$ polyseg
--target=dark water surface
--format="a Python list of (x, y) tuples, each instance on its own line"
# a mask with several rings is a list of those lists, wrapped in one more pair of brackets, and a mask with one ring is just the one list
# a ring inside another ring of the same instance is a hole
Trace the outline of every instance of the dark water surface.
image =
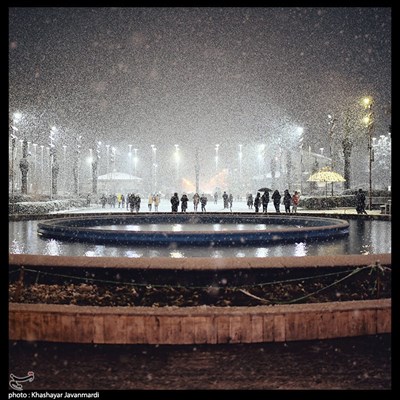
[(125, 245), (115, 244), (98, 245), (89, 243), (74, 243), (40, 237), (37, 233), (37, 225), (39, 221), (17, 221), (9, 222), (9, 253), (14, 254), (53, 255), (104, 257), (128, 257), (132, 258), (149, 257), (168, 257), (172, 258), (203, 257), (219, 258), (224, 257), (263, 257), (333, 255), (391, 253), (391, 221), (360, 220), (349, 220), (349, 236), (320, 241), (303, 241), (295, 243), (287, 243), (267, 244), (263, 246), (229, 247), (225, 246), (211, 247), (196, 247), (172, 245), (168, 247), (142, 246)]

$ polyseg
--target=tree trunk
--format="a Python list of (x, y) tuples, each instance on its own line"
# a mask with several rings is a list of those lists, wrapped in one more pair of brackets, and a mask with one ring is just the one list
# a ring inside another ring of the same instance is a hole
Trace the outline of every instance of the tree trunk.
[(92, 163), (92, 192), (93, 194), (97, 194), (98, 173), (97, 168), (98, 170), (98, 165), (97, 161), (96, 161)]
[(28, 148), (28, 144), (26, 140), (24, 140), (23, 143), (23, 157), (20, 161), (20, 168), (22, 177), (21, 186), (21, 193), (23, 194), (27, 194), (28, 190), (28, 183), (27, 185), (28, 179), (29, 163), (27, 158)]
[(352, 149), (352, 143), (348, 138), (344, 138), (342, 142), (343, 147), (344, 161), (344, 180), (345, 178), (344, 187), (346, 189), (350, 189), (351, 185), (351, 166), (350, 162)]
[(57, 195), (58, 189), (58, 181), (59, 165), (55, 158), (54, 158), (53, 162), (52, 171), (52, 193), (53, 195)]

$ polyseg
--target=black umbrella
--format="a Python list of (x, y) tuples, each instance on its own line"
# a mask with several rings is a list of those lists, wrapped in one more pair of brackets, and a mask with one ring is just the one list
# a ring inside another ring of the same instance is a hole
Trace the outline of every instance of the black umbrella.
[(258, 189), (259, 192), (263, 192), (272, 191), (272, 189), (266, 187)]

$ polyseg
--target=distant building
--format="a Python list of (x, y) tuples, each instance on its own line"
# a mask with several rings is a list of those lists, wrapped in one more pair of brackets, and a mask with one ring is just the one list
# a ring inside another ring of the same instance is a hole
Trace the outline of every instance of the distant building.
[(127, 173), (117, 172), (111, 172), (104, 175), (98, 176), (98, 192), (100, 195), (104, 193), (108, 194), (111, 193), (120, 193), (124, 194), (131, 193), (137, 193), (142, 195), (146, 194), (143, 190), (143, 179), (139, 177)]

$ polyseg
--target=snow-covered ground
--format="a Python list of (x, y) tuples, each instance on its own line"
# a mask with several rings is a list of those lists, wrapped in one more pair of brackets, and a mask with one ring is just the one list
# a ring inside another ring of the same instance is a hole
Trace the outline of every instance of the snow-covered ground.
[[(245, 201), (233, 201), (232, 210), (223, 208), (223, 204), (222, 200), (219, 200), (216, 205), (213, 200), (208, 202), (206, 208), (206, 212), (218, 212), (222, 213), (239, 212), (254, 212), (254, 208), (249, 209)], [(115, 212), (131, 212), (125, 208), (119, 208), (117, 204), (115, 208), (108, 205), (106, 205), (104, 209), (100, 204), (93, 204), (89, 207), (77, 208), (72, 208), (68, 210), (57, 211), (53, 213), (90, 213), (97, 212), (95, 213), (108, 212), (106, 213)], [(355, 208), (341, 208), (326, 210), (309, 210), (298, 207), (298, 213), (321, 213), (356, 214)], [(158, 208), (158, 212), (171, 212), (171, 205), (168, 199), (162, 199)], [(147, 199), (142, 199), (140, 210), (139, 212), (150, 212), (147, 203)], [(271, 201), (268, 205), (268, 213), (275, 214), (275, 209)], [(194, 212), (193, 203), (189, 201), (187, 212)], [(367, 211), (368, 214), (380, 214), (380, 210), (373, 210), (371, 211)], [(285, 213), (283, 204), (281, 204), (280, 209), (281, 214)], [(201, 207), (199, 204), (197, 212), (201, 212)], [(153, 205), (151, 212), (155, 213)], [(181, 212), (180, 205), (178, 211)]]

